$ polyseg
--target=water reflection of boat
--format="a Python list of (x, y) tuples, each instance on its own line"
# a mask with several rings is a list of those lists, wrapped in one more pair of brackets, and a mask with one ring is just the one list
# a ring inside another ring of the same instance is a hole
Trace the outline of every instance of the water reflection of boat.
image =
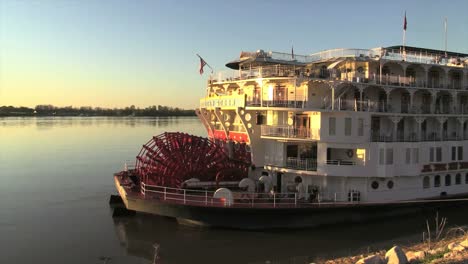
[[(178, 225), (174, 219), (150, 215), (138, 215), (131, 218), (117, 218), (113, 219), (118, 238), (122, 246), (126, 248), (127, 254), (146, 259), (151, 263), (154, 255), (154, 244), (160, 244), (160, 263), (268, 263), (307, 263), (337, 256), (343, 256), (391, 246), (395, 243), (403, 244), (413, 241), (418, 241), (421, 237), (421, 232), (425, 230), (425, 220), (435, 215), (419, 215), (412, 218), (396, 219), (389, 221), (375, 222), (364, 225), (345, 225), (325, 227), (318, 229), (259, 232), (219, 229), (208, 229)], [(448, 218), (451, 225), (461, 225), (466, 223), (467, 213), (459, 210), (440, 211), (440, 215)], [(375, 248), (367, 249), (370, 245)]]

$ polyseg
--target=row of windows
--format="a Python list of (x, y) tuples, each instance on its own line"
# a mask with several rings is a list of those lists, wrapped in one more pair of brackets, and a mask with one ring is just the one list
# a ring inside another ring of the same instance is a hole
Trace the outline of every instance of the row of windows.
[[(352, 118), (346, 117), (348, 118), (344, 118), (344, 135), (347, 136), (351, 136), (352, 134)], [(329, 117), (329, 121), (328, 126), (329, 124), (328, 132), (329, 130), (329, 136), (336, 136), (336, 118), (334, 117)], [(357, 124), (357, 135), (359, 136), (363, 136), (364, 134), (364, 119), (360, 118), (359, 117)]]
[[(393, 148), (389, 148), (383, 149), (385, 148), (380, 148), (379, 151), (379, 164), (382, 165), (392, 165), (394, 161), (393, 158)], [(419, 163), (419, 149), (417, 148), (406, 148), (406, 154), (405, 156), (406, 164), (411, 164), (411, 163), (415, 164)]]
[[(431, 187), (431, 177), (426, 175), (423, 179), (423, 188), (426, 189)], [(450, 174), (446, 174), (444, 180), (444, 185), (447, 186), (451, 186), (452, 184), (452, 175)], [(441, 185), (441, 176), (437, 174), (434, 178), (433, 187), (440, 187)], [(459, 185), (462, 184), (462, 175), (458, 172), (455, 176), (455, 185)], [(464, 180), (465, 184), (468, 184), (468, 173), (465, 174), (465, 178)]]
[(406, 148), (406, 154), (405, 161), (406, 159), (406, 164), (415, 164), (419, 163), (419, 149), (417, 148)]
[[(443, 158), (442, 155), (443, 157), (442, 147), (431, 147), (429, 150), (429, 161), (432, 162), (441, 162)], [(451, 156), (451, 160), (454, 161), (459, 161), (463, 160), (463, 147), (461, 146), (452, 146)]]
[[(393, 148), (379, 148), (379, 165), (393, 165)], [(406, 148), (405, 155), (405, 164), (415, 164), (419, 163), (419, 148)], [(442, 147), (431, 147), (429, 155), (429, 162), (442, 162)], [(457, 161), (463, 160), (463, 146), (452, 146), (452, 161)]]
[(463, 147), (461, 146), (455, 147), (457, 146), (452, 146), (452, 161), (461, 160), (463, 160)]
[(384, 148), (380, 148), (379, 151), (379, 164), (382, 165), (389, 165), (393, 164), (393, 148), (389, 148), (385, 149)]

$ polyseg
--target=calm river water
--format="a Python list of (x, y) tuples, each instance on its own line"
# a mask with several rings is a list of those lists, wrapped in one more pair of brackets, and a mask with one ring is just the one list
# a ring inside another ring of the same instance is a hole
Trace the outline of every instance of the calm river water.
[[(91, 117), (65, 117), (61, 118), (0, 118), (0, 263), (104, 263), (107, 257), (109, 263), (152, 263), (155, 243), (159, 245), (159, 263), (308, 263), (324, 258), (371, 250), (367, 246), (387, 247), (395, 243), (406, 243), (420, 239), (425, 227), (425, 215), (358, 225), (336, 226), (317, 229), (259, 232), (195, 228), (180, 226), (171, 219), (145, 215), (128, 218), (113, 219), (108, 203), (109, 195), (116, 193), (113, 184), (112, 174), (123, 168), (125, 161), (132, 165), (140, 147), (152, 137), (165, 131), (181, 131), (206, 137), (205, 130), (197, 118), (121, 118)], [(461, 211), (445, 212), (451, 226), (468, 223), (468, 213)]]

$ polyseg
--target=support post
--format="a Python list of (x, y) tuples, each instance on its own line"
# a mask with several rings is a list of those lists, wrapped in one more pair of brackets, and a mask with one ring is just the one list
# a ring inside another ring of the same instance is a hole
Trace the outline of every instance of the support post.
[(275, 209), (276, 207), (276, 195), (277, 194), (273, 193), (273, 205)]
[(332, 86), (332, 100), (331, 104), (332, 102), (331, 109), (334, 110), (335, 96), (335, 88), (336, 87)]

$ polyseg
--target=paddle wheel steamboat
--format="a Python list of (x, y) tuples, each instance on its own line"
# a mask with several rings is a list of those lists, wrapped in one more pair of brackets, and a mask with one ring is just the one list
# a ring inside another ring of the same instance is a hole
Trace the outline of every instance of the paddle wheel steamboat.
[(465, 204), (468, 191), (467, 115), (468, 111), (468, 54), (412, 47), (393, 46), (384, 48), (364, 49), (333, 49), (305, 56), (259, 50), (255, 52), (242, 52), (239, 58), (226, 64), (230, 71), (212, 74), (207, 83), (207, 93), (196, 112), (208, 133), (208, 139), (181, 133), (166, 133), (152, 138), (139, 153), (134, 167), (115, 174), (115, 183), (127, 209), (177, 218), (181, 222), (201, 225), (251, 229), (313, 226), (363, 220), (405, 214), (426, 208)]

